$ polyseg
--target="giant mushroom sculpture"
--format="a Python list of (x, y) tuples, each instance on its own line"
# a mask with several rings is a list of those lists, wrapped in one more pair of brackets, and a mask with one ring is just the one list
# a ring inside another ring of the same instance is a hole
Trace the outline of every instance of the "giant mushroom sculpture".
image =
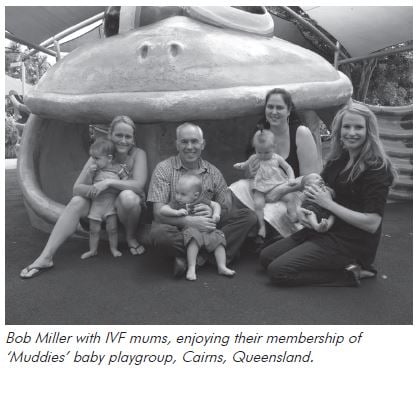
[[(208, 141), (205, 156), (223, 171), (228, 181), (232, 179), (232, 162), (241, 160), (248, 140), (262, 111), (266, 92), (275, 87), (285, 88), (291, 93), (298, 110), (322, 112), (332, 111), (349, 100), (352, 90), (350, 81), (323, 58), (310, 51), (264, 33), (259, 34), (211, 25), (200, 7), (192, 18), (185, 16), (175, 16), (78, 48), (50, 69), (24, 100), (33, 113), (26, 126), (19, 162), (19, 175), (24, 196), (33, 225), (47, 230), (55, 221), (72, 194), (72, 184), (88, 156), (89, 124), (108, 123), (118, 114), (129, 115), (137, 125), (137, 141), (148, 152), (150, 170), (163, 158), (173, 153), (175, 128), (179, 122), (191, 120), (201, 125)], [(233, 9), (231, 14), (242, 13), (248, 18), (246, 11)]]

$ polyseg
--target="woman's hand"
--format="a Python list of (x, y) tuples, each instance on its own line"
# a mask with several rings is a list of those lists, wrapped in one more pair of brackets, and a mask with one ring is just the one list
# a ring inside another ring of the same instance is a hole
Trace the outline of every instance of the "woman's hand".
[(96, 197), (101, 193), (110, 187), (111, 180), (107, 179), (105, 179), (94, 184), (93, 187), (96, 191), (94, 196)]
[(212, 211), (211, 207), (205, 204), (200, 203), (196, 205), (195, 205), (193, 209), (193, 214), (196, 216), (212, 217)]
[(332, 201), (332, 197), (330, 192), (327, 188), (325, 189), (321, 188), (318, 186), (314, 184), (310, 186), (305, 187), (304, 192), (308, 200), (313, 202), (326, 209), (330, 208), (329, 207), (329, 203)]

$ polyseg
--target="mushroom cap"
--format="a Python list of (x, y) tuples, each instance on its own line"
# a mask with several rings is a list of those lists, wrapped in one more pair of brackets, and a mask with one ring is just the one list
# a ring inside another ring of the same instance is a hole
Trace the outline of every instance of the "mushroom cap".
[(179, 121), (190, 119), (223, 119), (261, 112), (267, 91), (275, 87), (285, 88), (292, 94), (296, 107), (303, 109), (318, 109), (343, 104), (351, 97), (352, 89), (350, 80), (320, 56), (308, 50), (275, 37), (270, 38), (212, 26), (189, 18), (176, 16), (126, 33), (101, 40), (76, 49), (49, 70), (34, 89), (27, 96), (25, 101), (33, 113), (41, 116), (75, 122), (108, 122), (117, 114), (129, 115), (137, 122), (145, 123)]

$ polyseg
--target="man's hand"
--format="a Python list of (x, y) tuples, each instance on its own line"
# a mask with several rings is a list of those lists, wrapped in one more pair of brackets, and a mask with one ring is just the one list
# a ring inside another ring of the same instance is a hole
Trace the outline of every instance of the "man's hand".
[(216, 223), (218, 223), (220, 220), (220, 215), (216, 214), (218, 215), (213, 215), (212, 218), (215, 222)]
[(200, 203), (200, 204), (195, 205), (193, 209), (193, 213), (196, 217), (197, 216), (211, 217), (213, 212), (212, 211), (211, 207), (205, 204)]
[(200, 231), (204, 232), (208, 232), (212, 231), (216, 229), (216, 224), (214, 220), (210, 217), (200, 216), (188, 216), (184, 219), (186, 220), (186, 225), (190, 227), (192, 227)]

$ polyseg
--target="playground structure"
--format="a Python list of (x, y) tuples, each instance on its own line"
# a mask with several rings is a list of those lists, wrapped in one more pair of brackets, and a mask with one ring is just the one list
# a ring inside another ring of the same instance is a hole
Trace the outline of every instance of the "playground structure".
[(385, 107), (373, 106), (367, 105), (375, 114), (378, 120), (381, 138), (385, 149), (395, 166), (398, 172), (398, 178), (395, 183), (390, 192), (390, 200), (412, 200), (413, 186), (413, 115), (412, 106), (396, 107)]
[[(137, 122), (138, 143), (148, 154), (150, 171), (162, 159), (175, 152), (173, 138), (178, 121), (193, 120), (202, 127), (208, 141), (205, 157), (219, 167), (229, 183), (237, 178), (229, 162), (241, 160), (248, 140), (262, 112), (264, 96), (272, 87), (284, 87), (292, 93), (297, 109), (314, 133), (320, 151), (318, 129), (319, 117), (328, 125), (338, 108), (349, 100), (352, 90), (348, 79), (317, 54), (272, 36), (273, 22), (263, 6), (243, 9), (224, 7), (121, 7), (118, 29), (107, 38), (76, 49), (54, 66), (24, 100), (33, 112), (26, 126), (19, 162), (19, 177), (32, 223), (35, 227), (49, 230), (70, 198), (72, 185), (88, 156), (89, 124), (108, 123), (117, 114), (128, 114)], [(373, 108), (379, 119), (384, 146), (401, 173), (399, 179), (390, 196), (396, 199), (411, 199), (412, 192), (412, 108), (380, 108)], [(340, 56), (335, 44), (335, 65)]]

